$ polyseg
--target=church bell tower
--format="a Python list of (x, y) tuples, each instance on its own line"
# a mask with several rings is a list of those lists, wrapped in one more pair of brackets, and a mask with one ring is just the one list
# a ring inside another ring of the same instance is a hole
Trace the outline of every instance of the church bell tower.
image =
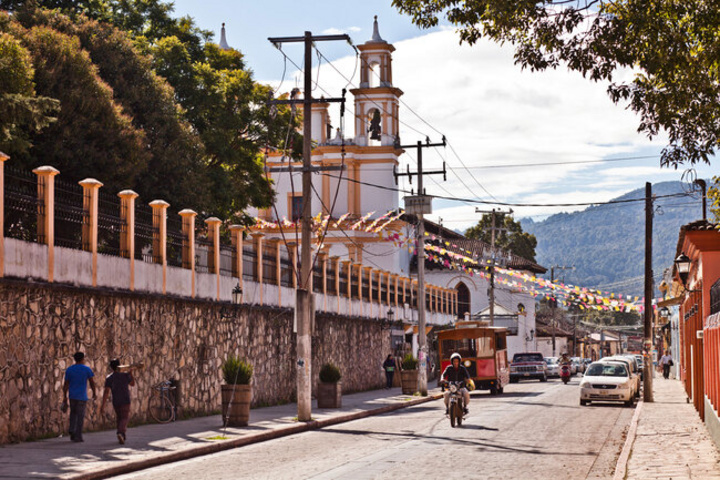
[(399, 142), (399, 97), (404, 93), (399, 89), (392, 86), (392, 53), (395, 48), (380, 37), (378, 25), (377, 15), (374, 20), (372, 39), (363, 44), (358, 46), (360, 53), (360, 81), (359, 88), (351, 90), (355, 99), (355, 144), (359, 146), (392, 146)]

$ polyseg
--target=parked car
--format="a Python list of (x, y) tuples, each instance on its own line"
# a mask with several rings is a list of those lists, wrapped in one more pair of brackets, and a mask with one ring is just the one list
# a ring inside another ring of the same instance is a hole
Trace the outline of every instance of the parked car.
[(558, 357), (545, 357), (545, 361), (547, 365), (547, 377), (559, 377), (559, 366)]
[(592, 402), (623, 402), (627, 406), (632, 406), (634, 402), (634, 382), (625, 362), (615, 361), (611, 361), (603, 359), (603, 361), (593, 362), (588, 368), (580, 383), (580, 405), (584, 406)]
[(576, 365), (577, 373), (584, 373), (586, 366), (582, 358), (578, 357), (572, 357), (571, 359), (574, 364)]
[(632, 385), (633, 393), (634, 397), (639, 397), (640, 385), (640, 378), (637, 372), (637, 367), (635, 361), (625, 356), (619, 355), (614, 356), (605, 357), (600, 360), (600, 362), (618, 362), (624, 364), (629, 373)]
[(644, 365), (643, 355), (637, 354), (636, 354), (632, 356), (635, 358), (641, 381), (645, 380), (644, 379), (643, 377)]
[(542, 382), (546, 382), (548, 376), (547, 369), (547, 365), (541, 352), (525, 352), (515, 354), (510, 365), (510, 382), (513, 383), (517, 382), (521, 379), (538, 379)]

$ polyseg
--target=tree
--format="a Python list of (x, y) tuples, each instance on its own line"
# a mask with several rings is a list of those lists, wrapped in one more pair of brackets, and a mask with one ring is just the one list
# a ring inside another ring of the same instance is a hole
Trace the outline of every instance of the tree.
[[(266, 102), (271, 93), (270, 87), (256, 83), (238, 50), (224, 51), (211, 42), (212, 32), (199, 29), (190, 17), (172, 18), (173, 4), (157, 0), (88, 0), (81, 2), (68, 2), (60, 0), (0, 0), (0, 4), (11, 11), (26, 25), (45, 24), (79, 38), (83, 49), (88, 51), (102, 78), (115, 92), (116, 100), (132, 118), (133, 124), (147, 134), (150, 159), (144, 186), (172, 203), (198, 209), (204, 213), (230, 218), (251, 204), (261, 208), (271, 205), (273, 193), (262, 169), (264, 145), (281, 145), (289, 130), (294, 132), (300, 121), (286, 107), (279, 107), (272, 116)], [(167, 182), (166, 169), (174, 164), (176, 172), (184, 172), (180, 180), (192, 179), (198, 183), (189, 190), (176, 182)], [(54, 14), (39, 13), (38, 7), (59, 8)], [(173, 101), (183, 108), (169, 107), (168, 101)], [(110, 25), (126, 32), (119, 35)], [(137, 59), (138, 54), (147, 56), (147, 61)], [(158, 76), (166, 80), (173, 89), (167, 87)], [(57, 13), (67, 14), (72, 22)]]
[[(720, 26), (720, 6), (716, 0), (482, 0), (470, 2), (462, 0), (393, 0), (393, 6), (410, 15), (416, 25), (425, 28), (437, 25), (442, 15), (458, 28), (461, 41), (472, 44), (484, 37), (499, 43), (509, 43), (515, 46), (515, 61), (523, 67), (538, 71), (563, 65), (595, 81), (610, 81), (608, 92), (615, 104), (624, 101), (641, 117), (638, 131), (655, 138), (662, 130), (667, 132), (669, 143), (662, 153), (661, 165), (676, 167), (684, 163), (708, 162), (720, 144), (720, 37), (717, 33)], [(631, 83), (617, 80), (620, 68), (637, 71)]]
[(96, 68), (76, 37), (69, 36), (47, 27), (24, 28), (17, 21), (3, 22), (9, 34), (18, 39), (29, 52), (35, 69), (35, 81), (38, 94), (59, 100), (61, 107), (56, 121), (39, 133), (33, 134), (30, 139), (35, 147), (27, 153), (13, 157), (14, 162), (28, 169), (47, 164), (55, 166), (68, 178), (77, 180), (90, 176), (100, 179), (105, 183), (113, 186), (133, 184), (135, 178), (145, 172), (149, 158), (144, 146), (146, 139), (142, 131), (132, 126), (132, 121), (113, 100), (113, 91), (99, 76)]
[[(534, 235), (529, 234), (523, 231), (521, 224), (508, 215), (496, 215), (496, 228), (504, 229), (496, 231), (495, 240), (496, 247), (513, 253), (528, 260), (535, 261), (537, 241)], [(469, 238), (481, 240), (487, 243), (491, 243), (492, 227), (492, 214), (484, 214), (476, 226), (469, 228), (464, 234)]]
[(31, 135), (39, 132), (57, 119), (53, 116), (58, 110), (59, 104), (57, 100), (47, 97), (37, 96), (35, 92), (34, 77), (34, 70), (29, 52), (17, 40), (7, 33), (0, 33), (0, 81), (0, 151), (12, 156), (26, 153), (32, 145), (30, 139)]

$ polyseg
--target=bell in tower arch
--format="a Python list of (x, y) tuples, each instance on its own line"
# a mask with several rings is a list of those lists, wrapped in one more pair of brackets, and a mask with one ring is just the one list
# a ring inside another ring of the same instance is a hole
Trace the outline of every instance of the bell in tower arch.
[(379, 110), (375, 109), (372, 114), (372, 116), (368, 130), (370, 133), (370, 140), (381, 140), (381, 135), (382, 131), (381, 124), (381, 116)]

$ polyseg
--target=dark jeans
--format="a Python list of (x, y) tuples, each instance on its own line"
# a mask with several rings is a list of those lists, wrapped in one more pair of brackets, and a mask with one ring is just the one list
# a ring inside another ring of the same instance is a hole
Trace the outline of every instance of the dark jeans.
[(70, 418), (69, 433), (72, 440), (82, 440), (82, 433), (87, 401), (69, 399), (70, 411)]
[(663, 369), (663, 377), (666, 379), (670, 378), (669, 377), (670, 369), (670, 365), (668, 364), (664, 364), (662, 365)]
[(385, 371), (386, 377), (386, 386), (388, 389), (392, 388), (393, 384), (393, 381), (394, 371), (386, 371), (388, 370)]
[(114, 409), (116, 414), (117, 426), (117, 433), (125, 434), (126, 433), (130, 412), (130, 404), (114, 406)]

